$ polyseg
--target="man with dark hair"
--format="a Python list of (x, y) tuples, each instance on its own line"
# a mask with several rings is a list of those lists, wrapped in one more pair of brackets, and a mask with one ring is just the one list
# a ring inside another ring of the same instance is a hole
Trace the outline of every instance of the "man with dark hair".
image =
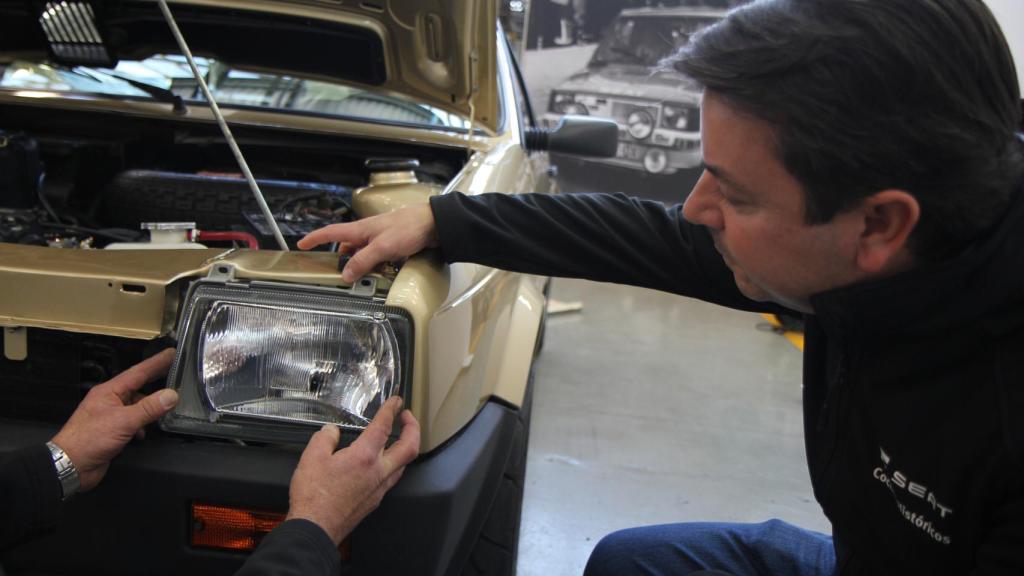
[(715, 569), (738, 575), (1024, 574), (1024, 328), (1024, 148), (1019, 87), (1010, 53), (995, 19), (981, 0), (757, 0), (704, 31), (682, 53), (676, 66), (705, 86), (701, 125), (705, 170), (681, 210), (620, 195), (443, 195), (422, 206), (316, 231), (300, 243), (303, 248), (337, 240), (352, 256), (343, 275), (351, 281), (377, 265), (437, 245), (447, 261), (471, 261), (528, 273), (586, 278), (665, 290), (744, 310), (802, 313), (805, 319), (804, 404), (807, 457), (815, 496), (833, 525), (832, 538), (772, 520), (763, 524), (676, 524), (615, 532), (597, 544), (586, 574), (682, 574)]
[(823, 223), (877, 191), (888, 188), (908, 190), (922, 209), (911, 240), (911, 250), (919, 260), (935, 261), (949, 257), (981, 236), (1007, 207), (1024, 165), (1014, 134), (1020, 123), (1020, 94), (1012, 57), (997, 24), (981, 1), (877, 2), (794, 1), (758, 3), (736, 12), (684, 49), (676, 67), (734, 108), (771, 124), (777, 153), (785, 168), (805, 187), (807, 223)]

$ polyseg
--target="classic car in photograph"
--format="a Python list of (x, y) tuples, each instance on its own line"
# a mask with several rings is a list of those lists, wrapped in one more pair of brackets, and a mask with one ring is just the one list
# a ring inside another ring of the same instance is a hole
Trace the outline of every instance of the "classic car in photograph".
[[(10, 574), (229, 574), (288, 510), (288, 481), (307, 438), (325, 422), (339, 424), (350, 443), (389, 395), (401, 394), (422, 425), (421, 454), (373, 514), (341, 546), (345, 574), (514, 574), (529, 418), (532, 365), (544, 326), (546, 279), (467, 264), (447, 265), (431, 252), (382, 266), (350, 286), (341, 280), (337, 252), (292, 250), (299, 237), (326, 224), (364, 218), (450, 192), (556, 193), (546, 153), (614, 154), (616, 126), (608, 121), (568, 117), (552, 132), (536, 128), (520, 75), (498, 26), (496, 2), (461, 0), (292, 1), (173, 1), (166, 15), (155, 1), (0, 1), (0, 316), (4, 353), (0, 357), (0, 454), (51, 438), (90, 388), (167, 346), (178, 349), (165, 385), (179, 390), (179, 406), (117, 458), (100, 487), (67, 501), (57, 531), (0, 554), (1, 571)], [(198, 79), (204, 79), (251, 171), (237, 160)], [(195, 74), (171, 29), (174, 22), (195, 55)]]
[(597, 161), (655, 174), (671, 174), (679, 170), (697, 167), (701, 161), (700, 130), (700, 89), (675, 70), (667, 60), (688, 42), (691, 35), (720, 19), (726, 12), (722, 9), (675, 7), (624, 9), (613, 21), (584, 69), (553, 88), (543, 122), (555, 126), (563, 114), (590, 115), (614, 119), (619, 126), (619, 142), (616, 156)]

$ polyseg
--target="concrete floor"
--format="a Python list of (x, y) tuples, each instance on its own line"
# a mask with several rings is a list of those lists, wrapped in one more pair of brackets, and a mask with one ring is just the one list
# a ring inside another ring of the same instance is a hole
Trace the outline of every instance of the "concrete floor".
[(613, 530), (640, 525), (703, 520), (752, 522), (775, 518), (827, 533), (830, 527), (813, 499), (804, 457), (800, 397), (801, 353), (783, 337), (757, 327), (765, 321), (757, 314), (732, 311), (694, 300), (643, 289), (571, 280), (555, 279), (551, 296), (560, 301), (583, 301), (583, 311), (549, 318), (545, 348), (537, 363), (518, 565), (519, 576), (578, 575), (599, 538)]

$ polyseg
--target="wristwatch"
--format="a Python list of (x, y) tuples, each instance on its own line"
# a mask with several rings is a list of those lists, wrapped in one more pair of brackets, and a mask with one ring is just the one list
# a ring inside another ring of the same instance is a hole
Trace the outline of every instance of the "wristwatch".
[(52, 442), (46, 442), (46, 445), (50, 451), (57, 475), (62, 487), (62, 500), (66, 501), (72, 497), (80, 488), (80, 480), (78, 471), (73, 463), (61, 447)]

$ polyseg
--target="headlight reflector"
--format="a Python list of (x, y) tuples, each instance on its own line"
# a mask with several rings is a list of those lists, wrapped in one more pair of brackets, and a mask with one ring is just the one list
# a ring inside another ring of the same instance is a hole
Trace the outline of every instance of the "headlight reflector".
[(219, 301), (213, 304), (201, 329), (199, 354), (201, 359), (199, 379), (212, 408), (220, 413), (317, 423), (329, 423), (365, 426), (384, 400), (393, 394), (397, 369), (395, 344), (384, 319), (354, 315)]

